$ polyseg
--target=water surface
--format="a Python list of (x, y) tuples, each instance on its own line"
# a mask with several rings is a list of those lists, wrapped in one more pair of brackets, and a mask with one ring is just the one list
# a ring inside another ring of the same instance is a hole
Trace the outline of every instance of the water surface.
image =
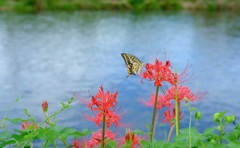
[[(145, 62), (152, 62), (156, 56), (163, 59), (165, 50), (167, 59), (171, 60), (174, 68), (180, 71), (187, 65), (191, 65), (189, 73), (194, 72), (193, 79), (186, 84), (195, 92), (199, 91), (208, 93), (201, 102), (193, 103), (203, 114), (203, 119), (199, 124), (200, 131), (210, 126), (216, 126), (212, 121), (213, 113), (225, 110), (230, 114), (238, 115), (240, 100), (239, 96), (240, 80), (239, 76), (240, 64), (240, 15), (229, 13), (194, 13), (186, 12), (146, 13), (142, 14), (111, 12), (91, 12), (57, 13), (46, 12), (39, 14), (24, 14), (0, 13), (0, 97), (1, 101), (0, 105), (1, 119), (11, 103), (17, 98), (21, 98), (19, 102), (11, 109), (7, 116), (27, 118), (23, 111), (26, 107), (39, 123), (44, 118), (41, 108), (41, 100), (47, 100), (49, 104), (49, 114), (56, 111), (61, 107), (60, 102), (65, 102), (72, 96), (75, 90), (83, 98), (89, 99), (91, 95), (94, 95), (102, 84), (106, 90), (118, 91), (119, 111), (122, 115), (122, 122), (126, 124), (130, 123), (132, 129), (140, 129), (146, 131), (146, 123), (150, 123), (153, 109), (144, 107), (138, 100), (147, 99), (155, 90), (151, 82), (146, 81), (142, 84), (139, 77), (131, 76), (126, 79), (127, 71), (120, 53), (125, 52), (133, 54)], [(74, 127), (80, 130), (85, 127), (93, 130), (98, 128), (94, 124), (84, 119), (83, 114), (89, 112), (87, 108), (76, 100), (72, 105), (71, 109), (61, 114), (57, 118), (60, 125)], [(182, 127), (187, 127), (189, 116), (185, 109), (185, 117), (182, 122)], [(156, 136), (165, 137), (162, 126)], [(124, 134), (124, 127), (115, 130)]]

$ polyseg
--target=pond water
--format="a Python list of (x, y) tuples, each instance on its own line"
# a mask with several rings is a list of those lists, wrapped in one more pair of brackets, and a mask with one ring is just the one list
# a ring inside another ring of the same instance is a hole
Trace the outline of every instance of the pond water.
[[(118, 99), (119, 111), (122, 115), (122, 123), (129, 125), (131, 129), (138, 129), (146, 131), (146, 124), (151, 122), (152, 108), (147, 108), (138, 101), (142, 99), (147, 100), (155, 90), (151, 82), (145, 81), (142, 85), (140, 77), (132, 76), (126, 79), (127, 69), (120, 54), (124, 52), (133, 54), (145, 62), (152, 62), (157, 57), (163, 59), (165, 50), (167, 59), (171, 60), (174, 68), (180, 72), (188, 63), (190, 67), (189, 74), (194, 73), (192, 79), (185, 84), (195, 92), (205, 92), (206, 94), (200, 102), (196, 102), (192, 105), (203, 113), (203, 118), (198, 124), (198, 128), (201, 132), (207, 127), (215, 127), (211, 117), (215, 112), (226, 111), (230, 114), (240, 116), (239, 112), (240, 96), (239, 98), (240, 78), (239, 74), (240, 66), (240, 16), (232, 13), (172, 12), (156, 12), (137, 14), (129, 12), (84, 12), (64, 13), (65, 12), (54, 13), (48, 12), (37, 14), (0, 13), (0, 106), (1, 118), (15, 99), (20, 98), (19, 102), (14, 105), (6, 116), (12, 118), (17, 117), (28, 118), (24, 113), (25, 107), (40, 123), (44, 118), (41, 107), (42, 100), (47, 100), (49, 104), (49, 114), (54, 112), (61, 108), (60, 102), (65, 102), (72, 97), (75, 90), (83, 98), (89, 99), (91, 95), (95, 95), (101, 85), (107, 90), (119, 92)], [(80, 130), (85, 127), (93, 130), (97, 129), (96, 125), (83, 117), (84, 113), (92, 113), (76, 99), (72, 108), (56, 116), (60, 125), (74, 127)], [(157, 129), (156, 137), (164, 138), (169, 126), (165, 124)], [(182, 120), (182, 127), (187, 127), (189, 120), (187, 109), (183, 109), (185, 116)], [(125, 127), (120, 127), (114, 131), (125, 133)]]

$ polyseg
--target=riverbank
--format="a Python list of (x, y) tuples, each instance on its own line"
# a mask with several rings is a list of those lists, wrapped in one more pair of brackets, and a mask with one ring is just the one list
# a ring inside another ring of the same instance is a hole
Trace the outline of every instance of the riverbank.
[(55, 11), (60, 10), (70, 11), (81, 10), (195, 10), (216, 11), (240, 11), (240, 0), (87, 0), (70, 0), (72, 1), (64, 0), (17, 0), (19, 1), (11, 0), (1, 0), (0, 5), (0, 11), (18, 11), (29, 12), (49, 10)]

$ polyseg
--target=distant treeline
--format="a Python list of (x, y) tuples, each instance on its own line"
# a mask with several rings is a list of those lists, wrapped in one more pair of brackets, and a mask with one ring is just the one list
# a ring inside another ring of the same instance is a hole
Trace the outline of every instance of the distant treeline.
[(69, 11), (80, 10), (179, 10), (183, 9), (198, 10), (209, 10), (213, 11), (224, 10), (240, 10), (240, 0), (0, 0), (0, 11), (22, 11), (33, 12), (47, 10), (65, 10)]

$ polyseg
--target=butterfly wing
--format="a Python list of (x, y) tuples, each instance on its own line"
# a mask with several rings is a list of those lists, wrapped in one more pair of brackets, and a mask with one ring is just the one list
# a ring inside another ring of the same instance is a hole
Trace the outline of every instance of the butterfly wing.
[(132, 74), (132, 75), (136, 75), (137, 72), (140, 72), (141, 68), (142, 68), (143, 64), (138, 58), (130, 54), (126, 53), (122, 53), (121, 56), (122, 56), (124, 60), (126, 65), (127, 65), (128, 69), (128, 75), (127, 77)]

